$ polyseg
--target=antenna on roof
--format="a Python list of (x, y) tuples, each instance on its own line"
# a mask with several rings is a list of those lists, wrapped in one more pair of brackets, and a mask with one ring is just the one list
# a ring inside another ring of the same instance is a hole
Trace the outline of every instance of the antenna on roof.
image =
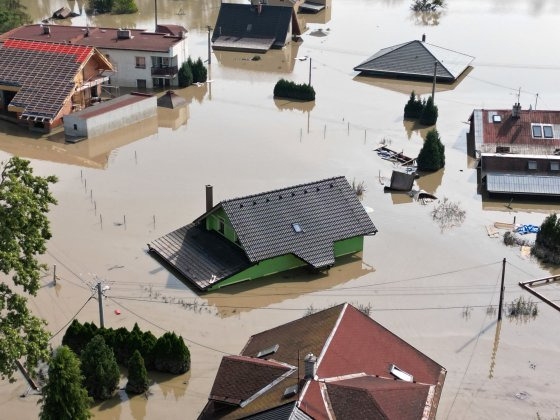
[(539, 95), (537, 92), (535, 101), (535, 105), (534, 109), (537, 110), (537, 107)]

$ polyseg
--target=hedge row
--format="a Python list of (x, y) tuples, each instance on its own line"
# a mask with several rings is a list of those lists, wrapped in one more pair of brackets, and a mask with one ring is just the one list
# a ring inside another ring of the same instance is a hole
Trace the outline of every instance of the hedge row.
[(179, 86), (183, 88), (191, 85), (194, 83), (203, 83), (207, 81), (207, 70), (200, 58), (195, 62), (189, 57), (187, 61), (182, 64), (179, 70), (178, 74), (178, 78)]
[(131, 332), (123, 327), (117, 329), (109, 328), (99, 328), (93, 323), (87, 323), (82, 324), (75, 319), (67, 330), (61, 343), (72, 349), (76, 354), (80, 355), (89, 342), (97, 335), (101, 335), (112, 350), (118, 363), (127, 366), (129, 361), (135, 350), (138, 350), (144, 360), (147, 369), (176, 374), (185, 373), (190, 369), (190, 353), (182, 338), (174, 333), (166, 333), (157, 339), (150, 331), (142, 332), (136, 323)]
[(404, 108), (404, 117), (410, 119), (418, 119), (421, 124), (429, 126), (436, 124), (438, 116), (438, 107), (434, 103), (432, 95), (429, 97), (427, 101), (419, 98), (413, 90), (410, 96), (409, 100)]
[(308, 101), (315, 100), (315, 93), (314, 89), (311, 85), (307, 84), (298, 84), (284, 79), (280, 79), (276, 84), (274, 88), (274, 96), (278, 97)]

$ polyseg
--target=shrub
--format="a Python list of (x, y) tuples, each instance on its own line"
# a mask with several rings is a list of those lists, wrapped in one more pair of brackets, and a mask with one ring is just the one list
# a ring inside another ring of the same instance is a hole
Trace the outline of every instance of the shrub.
[(433, 129), (427, 133), (427, 136), (423, 146), (417, 158), (418, 169), (422, 171), (437, 171), (445, 166), (445, 147), (441, 142), (437, 129)]
[(67, 330), (63, 338), (62, 343), (63, 345), (67, 346), (79, 356), (88, 343), (90, 342), (94, 335), (98, 333), (98, 329), (96, 325), (92, 323), (87, 323), (81, 324), (75, 319), (71, 324)]
[(82, 371), (85, 377), (84, 383), (89, 395), (99, 400), (111, 398), (118, 385), (120, 374), (119, 369), (112, 350), (106, 343), (101, 335), (96, 335), (87, 345), (82, 353), (81, 359), (82, 363)]
[(414, 91), (412, 91), (409, 100), (405, 106), (404, 111), (404, 117), (413, 119), (420, 118), (423, 110), (423, 103), (419, 97), (417, 97)]
[(86, 12), (88, 13), (92, 13), (95, 11), (98, 13), (107, 13), (111, 12), (113, 5), (113, 0), (88, 0), (87, 4), (86, 5)]
[(196, 83), (203, 83), (207, 81), (207, 70), (202, 61), (200, 57), (196, 62), (192, 63), (191, 68), (193, 76), (193, 82)]
[(532, 254), (540, 259), (544, 262), (560, 265), (560, 219), (556, 214), (548, 215), (541, 225), (536, 237), (535, 245), (532, 249)]
[(153, 350), (155, 368), (159, 371), (178, 374), (187, 372), (190, 368), (190, 353), (182, 338), (174, 333), (167, 332), (162, 337), (158, 338)]
[(437, 10), (440, 8), (445, 7), (445, 0), (413, 0), (411, 7), (412, 10), (418, 12), (432, 12)]
[(188, 61), (183, 63), (180, 68), (178, 72), (178, 82), (180, 87), (183, 88), (192, 85), (193, 81), (193, 75), (191, 66), (189, 63), (190, 59), (190, 57)]
[(111, 9), (111, 13), (118, 14), (130, 14), (138, 12), (138, 8), (134, 0), (113, 0), (113, 5)]
[(88, 408), (92, 402), (86, 390), (82, 385), (84, 378), (80, 370), (80, 362), (77, 356), (66, 346), (62, 346), (57, 349), (56, 354), (49, 363), (49, 375), (47, 384), (42, 388), (41, 409), (39, 416), (40, 420), (88, 420), (91, 416)]
[(274, 96), (299, 100), (310, 101), (315, 100), (315, 93), (314, 89), (311, 85), (307, 84), (297, 84), (291, 81), (280, 79), (276, 84), (274, 88)]
[(424, 105), (420, 117), (420, 123), (424, 125), (430, 126), (436, 124), (438, 116), (438, 107), (434, 103), (433, 97), (431, 95), (427, 101)]
[(145, 392), (148, 388), (148, 377), (144, 361), (139, 351), (135, 350), (128, 362), (128, 380), (125, 391), (138, 394)]

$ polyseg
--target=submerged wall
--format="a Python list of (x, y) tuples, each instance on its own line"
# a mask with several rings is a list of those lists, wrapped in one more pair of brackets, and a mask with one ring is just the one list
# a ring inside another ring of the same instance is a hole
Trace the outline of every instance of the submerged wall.
[[(264, 260), (239, 273), (228, 278), (220, 282), (207, 290), (215, 290), (225, 286), (249, 280), (253, 280), (259, 278), (300, 267), (306, 266), (307, 263), (292, 254), (285, 255), (265, 260)], [(335, 258), (345, 255), (362, 251), (363, 249), (363, 236), (352, 238), (335, 242), (334, 247)]]

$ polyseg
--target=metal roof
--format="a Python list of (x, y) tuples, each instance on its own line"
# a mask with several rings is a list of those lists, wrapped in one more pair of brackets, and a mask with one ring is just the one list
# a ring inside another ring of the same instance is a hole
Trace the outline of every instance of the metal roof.
[(426, 78), (433, 78), (434, 70), (434, 63), (438, 61), (437, 74), (437, 79), (444, 81), (455, 81), (467, 68), (474, 59), (474, 57), (451, 50), (416, 40), (408, 42), (385, 48), (381, 50), (354, 68), (354, 70), (373, 75), (383, 75), (404, 76)]
[[(221, 205), (228, 217), (248, 258), (253, 263), (273, 257), (289, 254), (293, 254), (317, 269), (334, 264), (334, 242), (354, 237), (378, 233), (376, 229), (345, 177), (338, 177), (235, 199), (223, 201)], [(304, 232), (294, 232), (293, 223), (300, 225)]]
[[(273, 40), (272, 46), (281, 48), (285, 45), (292, 18), (293, 9), (290, 7), (265, 5), (255, 6), (247, 4), (222, 3), (220, 7), (220, 11), (214, 28), (212, 40), (215, 48), (224, 47), (224, 43), (227, 38), (227, 42), (226, 49), (235, 49), (235, 39), (240, 40), (239, 48), (246, 50), (249, 39)], [(258, 46), (262, 47), (263, 43), (261, 41)]]
[(500, 173), (488, 173), (486, 176), (488, 192), (493, 193), (527, 194), (530, 195), (545, 195), (560, 196), (560, 176), (529, 175), (524, 175)]

